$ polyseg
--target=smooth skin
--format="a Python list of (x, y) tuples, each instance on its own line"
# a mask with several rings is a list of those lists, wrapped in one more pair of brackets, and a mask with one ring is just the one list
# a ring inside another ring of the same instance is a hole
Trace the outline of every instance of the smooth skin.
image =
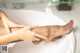
[[(4, 11), (0, 10), (0, 33), (1, 31), (0, 36), (0, 45), (9, 43), (10, 42), (18, 40), (31, 41), (39, 41), (39, 39), (35, 37), (43, 38), (41, 39), (47, 39), (45, 36), (38, 34), (32, 31), (31, 30), (40, 26), (28, 26), (20, 25), (15, 23), (11, 20), (9, 18)], [(10, 30), (13, 28), (21, 28), (21, 29), (13, 31)], [(2, 29), (5, 28), (5, 30)], [(2, 25), (2, 23), (3, 23), (3, 24)], [(2, 28), (1, 29), (1, 27), (2, 27)], [(3, 33), (3, 34), (2, 35), (2, 33)]]

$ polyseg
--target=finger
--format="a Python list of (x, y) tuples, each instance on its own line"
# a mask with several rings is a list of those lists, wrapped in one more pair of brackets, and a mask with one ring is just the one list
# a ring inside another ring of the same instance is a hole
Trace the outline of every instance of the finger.
[(44, 44), (47, 44), (51, 41), (48, 40), (43, 41), (46, 43)]
[(39, 41), (40, 39), (35, 37), (34, 36), (33, 41)]
[(47, 39), (48, 38), (42, 35), (36, 34), (34, 35), (36, 36), (43, 39)]
[(35, 44), (36, 45), (40, 43), (42, 40), (38, 40), (40, 41), (32, 41), (34, 45)]

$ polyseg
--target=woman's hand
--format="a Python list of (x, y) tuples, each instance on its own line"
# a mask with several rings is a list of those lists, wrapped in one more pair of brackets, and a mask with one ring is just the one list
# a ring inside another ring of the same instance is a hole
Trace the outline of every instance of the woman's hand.
[[(18, 33), (16, 33), (20, 39), (25, 41), (25, 40), (38, 41), (40, 40), (38, 39), (40, 38), (45, 39), (48, 39), (42, 35), (36, 33), (32, 31), (31, 30), (37, 27), (33, 26), (28, 26), (23, 28), (20, 30), (16, 32)], [(38, 37), (39, 37), (39, 38), (35, 38)]]

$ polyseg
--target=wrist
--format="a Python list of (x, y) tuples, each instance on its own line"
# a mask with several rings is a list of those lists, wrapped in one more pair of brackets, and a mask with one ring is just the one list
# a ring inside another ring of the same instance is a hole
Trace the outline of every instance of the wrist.
[(17, 31), (16, 30), (15, 35), (18, 40), (23, 40), (23, 34), (21, 32)]

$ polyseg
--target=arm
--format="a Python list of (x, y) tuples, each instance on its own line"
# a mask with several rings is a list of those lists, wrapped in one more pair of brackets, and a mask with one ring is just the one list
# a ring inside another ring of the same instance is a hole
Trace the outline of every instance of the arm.
[[(7, 35), (0, 36), (0, 45), (12, 42), (18, 40), (31, 41), (39, 41), (39, 38), (46, 39), (48, 39), (46, 37), (36, 33), (31, 31), (31, 29), (36, 28), (34, 27), (29, 26), (25, 27), (19, 30), (15, 31), (11, 33), (5, 34)], [(40, 37), (38, 38), (35, 37)]]
[(15, 23), (10, 19), (9, 18), (7, 15), (4, 11), (0, 10), (0, 17), (2, 20), (4, 25), (7, 32), (10, 33), (10, 27), (23, 27), (25, 26), (21, 25)]
[(5, 34), (7, 35), (0, 36), (0, 45), (8, 43), (13, 41), (20, 40), (19, 36), (18, 36), (17, 32), (12, 32), (14, 33)]
[[(8, 34), (7, 34), (6, 35), (4, 34), (4, 35), (0, 36), (0, 44), (6, 44), (6, 43), (9, 43), (9, 42), (16, 41), (16, 40), (31, 40), (32, 42), (33, 40), (39, 40), (38, 38), (35, 38), (38, 37), (43, 39), (47, 39), (46, 37), (43, 36), (31, 31), (31, 29), (36, 28), (36, 27), (28, 26), (28, 27), (25, 27), (23, 25), (19, 25), (19, 24), (14, 23), (13, 21), (10, 20), (10, 19), (8, 19), (8, 16), (2, 10), (0, 10), (0, 17), (2, 20), (4, 24), (5, 28), (7, 30)], [(10, 26), (11, 28), (15, 27), (16, 28), (16, 27), (22, 27), (22, 29), (14, 32), (10, 33), (12, 31), (10, 30)], [(2, 30), (1, 30), (2, 31)], [(36, 36), (36, 37), (35, 36)]]

